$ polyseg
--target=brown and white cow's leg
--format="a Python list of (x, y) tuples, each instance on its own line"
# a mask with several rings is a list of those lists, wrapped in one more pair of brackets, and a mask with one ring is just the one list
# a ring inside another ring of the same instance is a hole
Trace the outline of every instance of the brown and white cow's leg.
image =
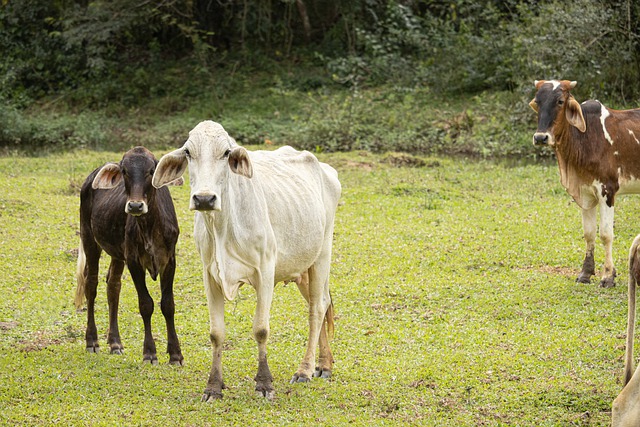
[(107, 295), (109, 314), (109, 327), (107, 337), (107, 342), (110, 348), (110, 354), (123, 354), (124, 348), (120, 339), (118, 323), (118, 311), (121, 286), (121, 278), (125, 264), (123, 260), (117, 260), (112, 258), (107, 275)]
[(595, 275), (595, 263), (594, 256), (595, 242), (597, 231), (597, 205), (590, 209), (582, 209), (583, 234), (586, 245), (586, 252), (581, 271), (576, 281), (580, 283), (590, 283), (591, 276)]
[(222, 363), (221, 358), (223, 345), (225, 338), (224, 307), (224, 296), (220, 285), (215, 282), (205, 267), (203, 276), (208, 305), (210, 320), (210, 338), (212, 346), (212, 364), (207, 384), (202, 399), (203, 402), (222, 398), (222, 389), (226, 388), (224, 385), (222, 375)]
[(614, 206), (608, 206), (604, 197), (600, 202), (600, 237), (604, 247), (605, 253), (605, 262), (602, 277), (599, 286), (607, 288), (615, 286), (615, 281), (616, 273), (613, 262), (612, 252), (612, 248), (614, 237), (613, 222), (614, 224)]
[(269, 320), (274, 288), (274, 281), (273, 276), (269, 277), (265, 274), (260, 280), (261, 283), (256, 283), (255, 286), (257, 297), (257, 301), (252, 328), (254, 336), (258, 346), (258, 369), (255, 377), (256, 385), (255, 389), (258, 394), (270, 400), (275, 397), (275, 390), (273, 386), (273, 378), (268, 365), (267, 356), (267, 344), (270, 331)]
[[(325, 315), (325, 319), (322, 323), (320, 335), (318, 342), (318, 348), (319, 352), (318, 361), (313, 377), (329, 378), (331, 374), (333, 362), (334, 361), (329, 344), (329, 340), (328, 325), (333, 325), (333, 316), (332, 307), (330, 306)], [(309, 304), (309, 272), (305, 271), (296, 283), (300, 292)]]
[(158, 363), (155, 342), (152, 333), (151, 320), (154, 309), (154, 303), (152, 298), (148, 291), (146, 284), (146, 271), (135, 259), (130, 259), (126, 262), (137, 292), (139, 311), (143, 321), (145, 331), (145, 335), (143, 345), (143, 362), (147, 362), (157, 366)]
[[(319, 341), (322, 329), (324, 324), (324, 320), (331, 303), (328, 280), (329, 274), (330, 254), (328, 258), (321, 256), (309, 270), (309, 336), (305, 355), (298, 369), (292, 378), (290, 383), (301, 382), (306, 382), (310, 380), (314, 374), (315, 370), (315, 353), (317, 344)], [(331, 367), (326, 367), (325, 377), (330, 376)], [(325, 363), (329, 361), (325, 359)]]

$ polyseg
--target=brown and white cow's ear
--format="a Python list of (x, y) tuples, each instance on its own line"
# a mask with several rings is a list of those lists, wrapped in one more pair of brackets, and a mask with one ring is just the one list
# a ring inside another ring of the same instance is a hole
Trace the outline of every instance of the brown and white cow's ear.
[(95, 177), (92, 183), (92, 189), (110, 189), (116, 187), (123, 180), (121, 170), (119, 165), (115, 163), (107, 163), (101, 168)]
[(575, 127), (579, 130), (584, 133), (586, 130), (586, 125), (580, 104), (572, 97), (568, 100), (568, 104), (566, 110), (566, 117), (568, 121), (571, 125)]
[(530, 101), (529, 105), (537, 114), (538, 112), (538, 106), (534, 98)]
[(152, 185), (156, 188), (160, 188), (166, 185), (178, 185), (176, 184), (172, 184), (182, 177), (188, 165), (187, 153), (184, 147), (163, 155), (157, 165), (152, 180)]
[(247, 150), (243, 147), (237, 146), (230, 152), (228, 160), (232, 172), (242, 175), (248, 178), (251, 178), (253, 174), (252, 164)]

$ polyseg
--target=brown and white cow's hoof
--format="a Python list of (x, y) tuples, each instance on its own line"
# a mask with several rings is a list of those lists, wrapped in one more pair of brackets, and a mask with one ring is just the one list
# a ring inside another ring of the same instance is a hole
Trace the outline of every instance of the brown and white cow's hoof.
[(599, 286), (603, 288), (610, 288), (615, 287), (615, 278), (612, 276), (604, 278), (601, 279)]

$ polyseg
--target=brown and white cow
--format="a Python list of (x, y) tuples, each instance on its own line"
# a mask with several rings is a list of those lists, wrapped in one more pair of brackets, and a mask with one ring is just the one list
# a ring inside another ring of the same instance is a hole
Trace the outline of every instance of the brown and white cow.
[(612, 427), (636, 427), (640, 425), (640, 364), (633, 375), (633, 356), (636, 310), (636, 292), (637, 284), (640, 283), (640, 234), (634, 239), (629, 252), (628, 310), (628, 318), (626, 338), (626, 349), (625, 358), (624, 381), (625, 386), (612, 404)]
[(156, 348), (151, 329), (151, 317), (154, 310), (154, 303), (148, 291), (145, 280), (146, 270), (154, 280), (160, 275), (161, 297), (161, 310), (166, 320), (167, 334), (167, 348), (171, 364), (183, 365), (183, 357), (174, 324), (174, 311), (173, 282), (176, 264), (175, 259), (175, 248), (179, 233), (178, 223), (171, 196), (167, 188), (155, 189), (151, 182), (157, 161), (151, 152), (142, 147), (137, 147), (124, 154), (120, 163), (108, 163), (92, 172), (82, 186), (80, 197), (80, 238), (77, 273), (76, 307), (81, 307), (85, 295), (87, 302), (86, 348), (88, 352), (98, 352), (99, 346), (94, 312), (100, 256), (103, 250), (112, 258), (107, 275), (107, 296), (109, 308), (109, 327), (107, 339), (112, 354), (122, 354), (123, 348), (118, 329), (118, 308), (122, 273), (126, 263), (137, 291), (140, 313), (143, 319), (145, 333), (143, 349), (143, 361), (157, 365)]
[[(289, 146), (273, 151), (248, 151), (236, 143), (220, 124), (206, 120), (193, 128), (184, 146), (162, 157), (153, 176), (153, 186), (161, 187), (182, 176), (188, 167), (191, 187), (190, 208), (195, 211), (194, 239), (203, 265), (203, 276), (210, 317), (210, 338), (213, 348), (213, 359), (208, 382), (203, 395), (204, 402), (222, 397), (223, 382), (221, 356), (225, 337), (224, 302), (235, 298), (241, 285), (248, 284), (256, 290), (257, 300), (252, 332), (258, 345), (258, 369), (255, 378), (257, 392), (271, 400), (275, 393), (267, 360), (267, 343), (270, 331), (269, 315), (275, 284), (282, 281), (296, 281), (302, 294), (309, 304), (309, 335), (306, 352), (291, 382), (307, 382), (313, 377), (330, 377), (333, 363), (327, 335), (333, 324), (332, 302), (329, 290), (329, 277), (335, 215), (341, 192), (341, 186), (335, 170), (308, 152), (299, 152)], [(320, 350), (317, 365), (315, 357), (317, 346)]]
[(589, 283), (591, 276), (595, 274), (594, 248), (597, 229), (597, 210), (600, 209), (600, 237), (605, 249), (605, 261), (600, 286), (613, 287), (616, 274), (612, 256), (614, 210), (615, 196), (619, 194), (640, 194), (640, 109), (628, 110), (613, 110), (594, 100), (589, 100), (579, 105), (569, 91), (577, 85), (573, 80), (535, 81), (537, 92), (530, 105), (538, 114), (538, 126), (533, 138), (534, 145), (547, 145), (553, 147), (556, 155), (562, 184), (582, 210), (582, 216), (586, 253), (577, 282)]

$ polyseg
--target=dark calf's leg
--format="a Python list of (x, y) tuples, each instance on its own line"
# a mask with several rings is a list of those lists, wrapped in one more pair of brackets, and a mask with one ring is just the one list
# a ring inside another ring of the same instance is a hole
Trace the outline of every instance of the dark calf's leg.
[(128, 261), (127, 264), (137, 291), (139, 306), (139, 310), (144, 324), (145, 334), (143, 348), (143, 362), (148, 362), (152, 364), (158, 364), (155, 342), (152, 335), (151, 323), (151, 319), (154, 309), (154, 303), (147, 289), (145, 278), (145, 270), (135, 261)]
[(174, 323), (175, 307), (173, 291), (173, 283), (175, 271), (175, 258), (171, 257), (160, 278), (162, 298), (161, 299), (161, 310), (166, 321), (167, 333), (167, 352), (170, 356), (169, 363), (175, 365), (183, 365), (184, 361)]
[(92, 353), (99, 353), (99, 345), (95, 320), (95, 300), (97, 295), (98, 273), (101, 250), (99, 246), (93, 242), (83, 242), (86, 259), (86, 274), (85, 293), (87, 308), (87, 326), (85, 335), (86, 345), (86, 351)]
[(118, 315), (119, 299), (121, 287), (121, 278), (125, 263), (120, 260), (115, 260), (112, 258), (107, 275), (107, 295), (109, 310), (109, 327), (107, 339), (111, 354), (123, 354), (124, 347), (121, 342), (118, 325)]

